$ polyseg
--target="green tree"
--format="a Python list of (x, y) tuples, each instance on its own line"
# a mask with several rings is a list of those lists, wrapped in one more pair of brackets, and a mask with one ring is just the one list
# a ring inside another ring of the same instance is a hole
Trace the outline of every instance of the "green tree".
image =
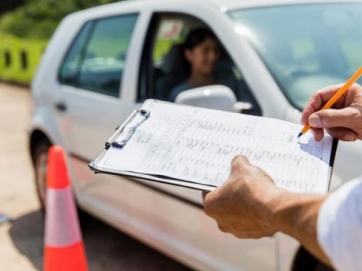
[(49, 38), (63, 17), (71, 13), (77, 11), (87, 8), (99, 5), (119, 1), (117, 0), (41, 0), (33, 1), (28, 1), (25, 5), (18, 8), (11, 13), (5, 16), (0, 23), (0, 28), (8, 33), (18, 37), (33, 38)]

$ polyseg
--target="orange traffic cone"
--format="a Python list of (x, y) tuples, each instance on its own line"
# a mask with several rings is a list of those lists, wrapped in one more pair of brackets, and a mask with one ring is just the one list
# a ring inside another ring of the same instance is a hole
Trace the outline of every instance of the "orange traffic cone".
[(88, 270), (85, 253), (80, 230), (78, 219), (66, 166), (65, 155), (61, 146), (53, 146), (49, 149), (48, 156), (47, 183), (45, 235), (44, 271), (83, 271)]

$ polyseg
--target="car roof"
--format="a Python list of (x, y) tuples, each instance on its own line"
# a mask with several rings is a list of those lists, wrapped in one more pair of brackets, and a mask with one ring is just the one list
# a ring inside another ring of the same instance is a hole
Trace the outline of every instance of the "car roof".
[[(126, 0), (122, 1), (103, 5), (79, 11), (71, 14), (66, 17), (70, 18), (85, 15), (97, 14), (100, 12), (104, 12), (108, 13), (119, 9), (126, 8), (146, 9), (149, 7), (155, 7), (153, 6), (161, 7), (174, 6), (178, 4), (201, 7), (199, 6), (207, 6), (223, 12), (239, 9), (262, 7), (280, 5), (306, 4), (327, 3), (346, 3), (346, 0)], [(348, 2), (355, 3), (362, 3), (362, 0), (348, 0)]]
[(354, 2), (358, 2), (362, 3), (362, 1), (360, 0), (349, 1), (343, 0), (206, 0), (204, 1), (209, 1), (214, 3), (225, 10), (231, 10), (235, 9), (248, 8), (268, 6), (282, 5), (305, 4), (329, 3), (339, 3)]
[(145, 4), (153, 4), (151, 5), (158, 4), (165, 5), (165, 3), (169, 4), (174, 3), (188, 3), (191, 5), (195, 3), (201, 4), (205, 4), (209, 6), (213, 6), (218, 9), (224, 11), (236, 9), (248, 8), (268, 6), (282, 5), (303, 4), (329, 3), (336, 3), (357, 2), (362, 3), (362, 0), (347, 0), (349, 1), (343, 0), (129, 0), (127, 1), (123, 1), (123, 3), (127, 2), (130, 3), (138, 3), (142, 2)]

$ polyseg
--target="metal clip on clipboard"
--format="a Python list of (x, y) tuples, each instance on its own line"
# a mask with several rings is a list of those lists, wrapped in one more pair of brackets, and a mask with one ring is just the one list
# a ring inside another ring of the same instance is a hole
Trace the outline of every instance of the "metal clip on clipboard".
[(106, 143), (105, 145), (106, 149), (110, 149), (110, 146), (119, 148), (123, 148), (130, 139), (135, 132), (138, 127), (150, 116), (150, 112), (146, 110), (142, 109), (138, 110), (136, 110), (126, 122), (120, 127), (117, 130), (112, 136)]

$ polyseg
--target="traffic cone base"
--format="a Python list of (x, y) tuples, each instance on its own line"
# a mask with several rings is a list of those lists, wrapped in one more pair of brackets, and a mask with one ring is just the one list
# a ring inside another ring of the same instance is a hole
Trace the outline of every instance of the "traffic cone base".
[(44, 270), (65, 270), (70, 271), (75, 270), (73, 271), (80, 270), (87, 270), (87, 265), (86, 258), (84, 250), (83, 243), (79, 243), (65, 248), (53, 247), (47, 247), (45, 251), (45, 257)]

